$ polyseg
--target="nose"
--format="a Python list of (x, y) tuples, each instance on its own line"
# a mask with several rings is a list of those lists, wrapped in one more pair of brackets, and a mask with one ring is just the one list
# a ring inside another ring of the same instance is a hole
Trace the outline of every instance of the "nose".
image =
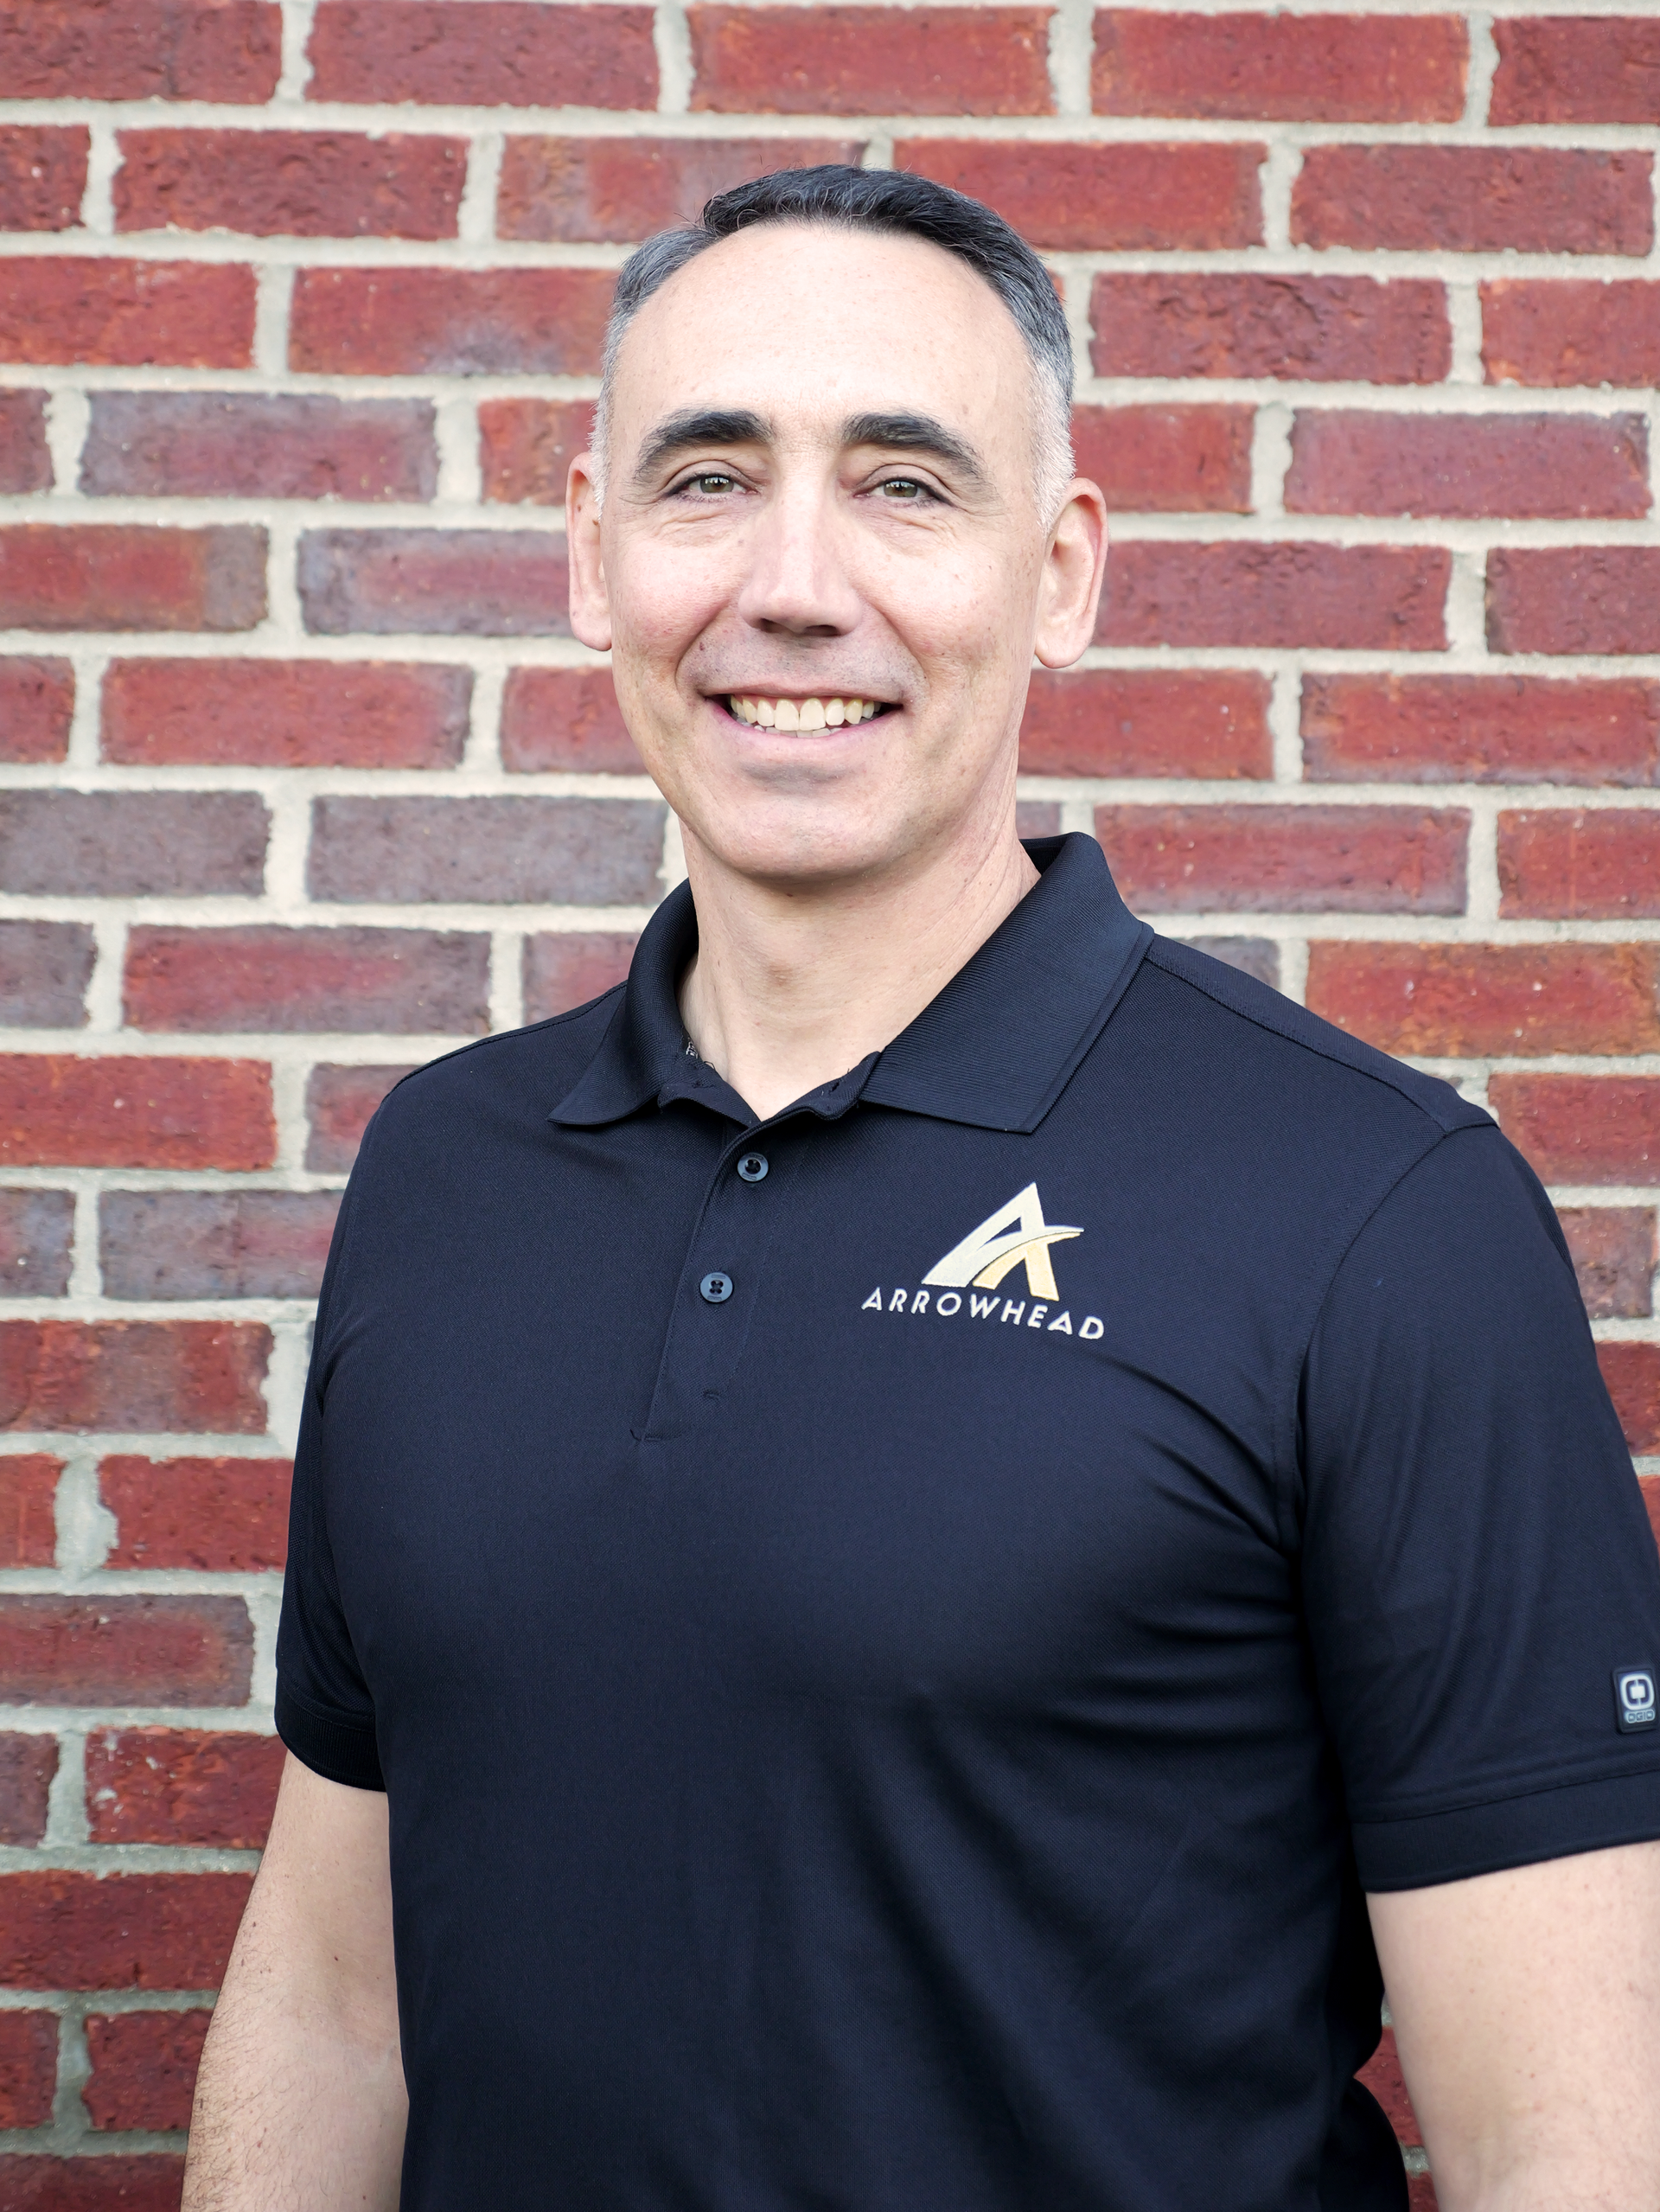
[(833, 486), (800, 481), (778, 486), (767, 499), (750, 536), (750, 565), (737, 599), (737, 611), (744, 621), (769, 634), (802, 638), (840, 636), (851, 631), (858, 622), (861, 604), (846, 564)]

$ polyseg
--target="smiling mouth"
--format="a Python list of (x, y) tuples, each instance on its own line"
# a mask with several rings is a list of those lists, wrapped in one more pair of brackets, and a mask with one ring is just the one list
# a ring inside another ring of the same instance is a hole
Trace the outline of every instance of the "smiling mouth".
[(857, 724), (893, 709), (892, 703), (857, 697), (826, 696), (803, 699), (729, 694), (725, 702), (734, 719), (749, 726), (788, 732), (814, 732)]

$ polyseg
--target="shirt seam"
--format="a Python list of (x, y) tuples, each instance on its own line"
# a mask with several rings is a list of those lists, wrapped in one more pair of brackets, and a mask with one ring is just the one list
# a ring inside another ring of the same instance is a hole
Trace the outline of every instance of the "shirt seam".
[(1643, 1765), (1604, 1766), (1593, 1771), (1573, 1774), (1553, 1781), (1539, 1778), (1477, 1797), (1464, 1798), (1415, 1812), (1372, 1813), (1350, 1808), (1349, 1818), (1352, 1828), (1401, 1826), (1418, 1822), (1444, 1819), (1501, 1805), (1555, 1795), (1565, 1791), (1660, 1774), (1660, 1756), (1652, 1756)]

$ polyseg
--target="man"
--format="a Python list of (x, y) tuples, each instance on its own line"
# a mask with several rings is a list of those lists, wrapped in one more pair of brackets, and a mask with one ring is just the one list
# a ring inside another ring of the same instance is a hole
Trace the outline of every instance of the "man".
[(681, 2212), (1378, 2212), (1407, 2202), (1400, 2154), (1355, 2073), (1376, 2048), (1383, 1981), (1446, 2212), (1652, 2212), (1660, 2202), (1660, 1574), (1553, 1215), (1485, 1115), (1131, 917), (1089, 840), (1016, 841), (1016, 745), (1029, 666), (1072, 662), (1091, 637), (1105, 555), (1101, 495), (1069, 475), (1068, 336), (1042, 266), (989, 212), (920, 179), (826, 169), (747, 185), (637, 255), (621, 278), (596, 451), (572, 466), (568, 503), (577, 635), (610, 651), (628, 726), (683, 827), (689, 879), (647, 929), (626, 988), (561, 1019), (466, 1049), (404, 1083), (376, 1116), (344, 1207), (322, 1305), (297, 1475), (277, 1718), (294, 1756), (202, 2065), (186, 2203), (192, 2212), (348, 2205)]

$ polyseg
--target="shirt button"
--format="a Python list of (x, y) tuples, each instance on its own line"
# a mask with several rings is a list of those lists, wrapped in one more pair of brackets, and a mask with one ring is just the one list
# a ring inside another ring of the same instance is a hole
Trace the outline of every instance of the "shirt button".
[(741, 1157), (737, 1163), (737, 1171), (740, 1178), (749, 1183), (757, 1183), (765, 1178), (769, 1172), (769, 1163), (765, 1156), (757, 1153), (750, 1153)]
[(731, 1276), (723, 1272), (715, 1271), (706, 1275), (701, 1280), (699, 1286), (700, 1295), (705, 1301), (712, 1304), (719, 1304), (728, 1300), (732, 1294), (733, 1285)]

